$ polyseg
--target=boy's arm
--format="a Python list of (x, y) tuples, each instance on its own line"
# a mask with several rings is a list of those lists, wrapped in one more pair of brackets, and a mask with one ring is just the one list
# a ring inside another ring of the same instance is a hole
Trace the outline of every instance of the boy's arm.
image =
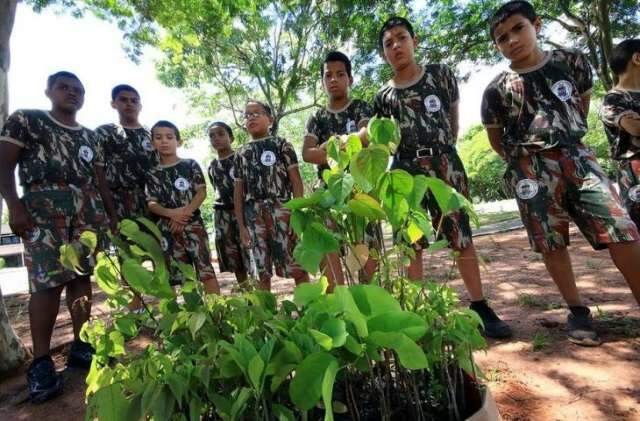
[(236, 218), (238, 224), (241, 244), (245, 248), (251, 248), (251, 241), (249, 233), (247, 228), (245, 224), (244, 213), (244, 187), (242, 179), (236, 179), (234, 185), (234, 211)]
[(6, 202), (9, 212), (9, 224), (13, 232), (19, 236), (24, 237), (26, 231), (34, 226), (34, 223), (27, 212), (23, 204), (19, 199), (17, 193), (14, 174), (22, 148), (15, 144), (3, 141), (0, 141), (0, 194)]
[(175, 213), (175, 209), (166, 208), (160, 205), (157, 201), (153, 200), (149, 200), (148, 203), (148, 207), (149, 211), (159, 216), (171, 219), (172, 217)]
[(299, 167), (297, 166), (292, 166), (288, 168), (288, 173), (291, 184), (292, 185), (293, 195), (294, 198), (298, 198), (303, 197), (304, 193), (304, 185), (299, 171)]
[(206, 198), (206, 185), (201, 185), (196, 188), (196, 193), (190, 203), (186, 207), (187, 211), (192, 214), (199, 208)]
[(632, 136), (636, 137), (640, 137), (640, 114), (634, 113), (630, 113), (630, 114), (623, 116), (620, 120), (619, 126)]
[(112, 195), (107, 183), (105, 173), (104, 166), (100, 165), (94, 165), (94, 170), (96, 175), (98, 187), (99, 192), (110, 220), (110, 226), (111, 230), (115, 232), (119, 221), (113, 200)]
[(453, 144), (457, 143), (458, 134), (459, 130), (459, 101), (454, 102), (456, 103), (451, 104), (449, 115), (450, 124), (452, 132), (453, 138)]
[(584, 115), (587, 116), (589, 112), (590, 107), (591, 93), (589, 93), (581, 96), (581, 105)]
[(486, 129), (491, 146), (494, 150), (497, 153), (504, 159), (506, 159), (504, 149), (502, 144), (503, 132), (503, 128), (492, 128), (486, 127)]
[(318, 139), (310, 135), (305, 135), (304, 140), (302, 152), (302, 156), (304, 161), (310, 163), (318, 165), (327, 165), (326, 143), (322, 145), (318, 145)]

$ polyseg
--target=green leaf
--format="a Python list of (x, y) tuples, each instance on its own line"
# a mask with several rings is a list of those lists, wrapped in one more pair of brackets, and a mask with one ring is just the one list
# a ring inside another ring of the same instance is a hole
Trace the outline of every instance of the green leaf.
[(385, 171), (387, 167), (389, 159), (389, 152), (386, 147), (374, 144), (360, 151), (351, 158), (350, 169), (356, 185), (360, 187), (365, 192), (371, 191), (376, 185), (380, 177)]
[(376, 116), (369, 120), (368, 129), (368, 136), (370, 143), (386, 145), (390, 143), (399, 144), (400, 142), (400, 136), (399, 129), (394, 119), (390, 118)]
[(332, 232), (327, 229), (324, 225), (318, 222), (314, 222), (307, 226), (303, 234), (302, 242), (307, 249), (316, 251), (322, 253), (327, 253), (337, 251), (339, 250), (339, 243)]
[(293, 412), (288, 408), (282, 405), (278, 404), (272, 404), (273, 413), (276, 417), (276, 421), (296, 421), (296, 418)]
[(410, 221), (408, 226), (407, 227), (407, 234), (409, 238), (411, 244), (413, 244), (423, 237), (424, 234), (422, 230), (414, 221)]
[(80, 257), (76, 249), (72, 245), (64, 244), (59, 248), (60, 254), (59, 260), (63, 267), (74, 271), (79, 274), (84, 275), (83, 269), (80, 263)]
[(288, 201), (283, 206), (291, 210), (297, 210), (307, 208), (316, 205), (321, 201), (322, 197), (322, 191), (317, 191), (312, 194), (308, 196), (300, 198), (295, 198)]
[(406, 311), (388, 311), (390, 312), (381, 313), (368, 320), (368, 328), (371, 333), (378, 332), (400, 332), (405, 334), (411, 339), (416, 341), (423, 337), (426, 332), (428, 327), (424, 318), (414, 313)]
[(140, 223), (152, 233), (158, 241), (161, 241), (163, 237), (158, 227), (155, 223), (148, 219), (144, 217), (139, 217), (135, 220)]
[(406, 170), (396, 169), (384, 174), (380, 179), (379, 184), (380, 197), (384, 197), (388, 194), (392, 193), (407, 197), (412, 193), (414, 186), (414, 178)]
[(187, 389), (187, 380), (175, 373), (170, 373), (166, 378), (167, 383), (174, 397), (177, 402), (181, 402), (184, 396)]
[(335, 318), (331, 318), (322, 325), (320, 331), (325, 334), (331, 338), (332, 345), (331, 343), (332, 348), (342, 347), (345, 343), (348, 335), (346, 328), (346, 325), (344, 321)]
[(99, 287), (109, 296), (113, 296), (121, 293), (121, 290), (118, 271), (116, 267), (113, 263), (110, 258), (104, 256), (102, 253), (98, 258), (94, 272), (96, 281)]
[(291, 214), (290, 220), (290, 224), (293, 230), (298, 236), (302, 235), (310, 219), (307, 214), (303, 211), (299, 210), (294, 210)]
[(188, 326), (194, 341), (196, 340), (196, 333), (201, 329), (204, 324), (206, 320), (206, 314), (198, 312), (199, 313), (193, 313), (189, 319)]
[(337, 360), (330, 354), (324, 351), (320, 351), (308, 355), (297, 368), (295, 378), (290, 382), (289, 393), (292, 402), (301, 410), (307, 411), (314, 407), (321, 397), (325, 374), (327, 370), (332, 363), (337, 364)]
[(369, 220), (380, 220), (385, 218), (386, 214), (376, 199), (364, 193), (359, 193), (354, 196), (354, 198), (348, 201), (347, 206), (357, 215), (366, 218)]
[(412, 370), (424, 369), (428, 367), (428, 362), (426, 356), (420, 346), (403, 333), (391, 332), (372, 332), (368, 339), (376, 345), (392, 349), (397, 353), (401, 365), (406, 368)]
[(303, 283), (297, 286), (294, 290), (294, 303), (299, 306), (308, 306), (310, 303), (315, 301), (321, 296), (325, 293), (327, 285), (323, 283), (319, 282), (313, 283)]
[(342, 286), (337, 286), (334, 290), (332, 295), (335, 299), (340, 311), (344, 313), (344, 318), (352, 323), (355, 327), (358, 335), (363, 338), (368, 336), (368, 330), (365, 316), (363, 315), (355, 301), (351, 291), (349, 288)]
[(347, 140), (345, 146), (345, 153), (350, 161), (351, 157), (359, 152), (363, 149), (362, 142), (358, 134), (353, 134), (348, 135)]
[[(196, 396), (191, 399), (189, 403), (189, 417), (190, 421), (200, 421), (201, 419), (203, 405), (199, 397)], [(217, 410), (217, 405), (216, 408)]]
[(261, 393), (262, 387), (262, 376), (265, 366), (264, 362), (259, 355), (255, 355), (249, 362), (248, 370), (249, 378), (253, 386), (257, 393)]
[[(128, 240), (133, 242), (139, 246), (149, 254), (153, 262), (154, 270), (154, 277), (157, 281), (154, 287), (160, 294), (168, 292), (164, 287), (169, 285), (169, 274), (165, 259), (164, 253), (158, 242), (150, 235), (140, 231), (138, 225), (134, 222), (130, 220), (124, 220), (120, 222), (120, 232), (127, 237)], [(161, 298), (169, 298), (165, 293), (165, 296), (156, 295)], [(151, 292), (148, 293), (151, 295), (155, 295)], [(173, 291), (170, 293), (173, 295)]]
[(89, 231), (85, 231), (80, 235), (79, 242), (82, 244), (87, 247), (90, 251), (90, 254), (94, 252), (97, 246), (97, 236), (95, 232)]
[(231, 419), (235, 420), (240, 419), (240, 415), (243, 413), (247, 406), (247, 402), (249, 398), (250, 398), (252, 394), (251, 389), (247, 388), (242, 388), (239, 392), (235, 397), (235, 400), (232, 406), (231, 411)]
[(442, 239), (437, 241), (432, 244), (430, 244), (426, 251), (428, 253), (433, 253), (440, 250), (444, 249), (448, 247), (448, 240), (446, 239)]
[(383, 288), (373, 285), (356, 285), (349, 288), (356, 304), (363, 315), (369, 318), (383, 313), (395, 311), (401, 311), (401, 307), (398, 301), (394, 298)]
[(97, 417), (99, 420), (110, 421), (118, 421), (123, 419), (123, 416), (129, 412), (129, 406), (130, 402), (126, 400), (124, 390), (122, 384), (118, 383), (113, 383), (99, 389), (93, 397), (92, 400), (97, 403)]
[(304, 270), (312, 274), (318, 273), (320, 263), (324, 257), (324, 253), (320, 252), (316, 250), (310, 250), (305, 247), (302, 242), (298, 242), (294, 250), (293, 255), (296, 262), (302, 266)]
[(318, 344), (326, 350), (329, 351), (333, 348), (333, 343), (332, 338), (328, 335), (324, 333), (314, 329), (309, 329), (308, 331)]
[(325, 421), (334, 421), (332, 405), (333, 388), (335, 380), (339, 367), (337, 360), (335, 360), (330, 362), (324, 374), (322, 384), (322, 396), (325, 409)]
[(423, 210), (422, 203), (424, 199), (426, 192), (428, 188), (428, 181), (426, 176), (422, 175), (417, 175), (413, 177), (413, 188), (411, 192), (408, 197), (408, 202), (411, 209), (418, 210)]
[(138, 333), (138, 327), (135, 316), (126, 315), (119, 317), (114, 320), (114, 324), (118, 331), (122, 333), (124, 336), (131, 337), (135, 337)]
[(348, 173), (342, 174), (332, 175), (329, 179), (328, 188), (331, 193), (334, 197), (337, 204), (341, 204), (351, 195), (354, 184), (353, 176)]

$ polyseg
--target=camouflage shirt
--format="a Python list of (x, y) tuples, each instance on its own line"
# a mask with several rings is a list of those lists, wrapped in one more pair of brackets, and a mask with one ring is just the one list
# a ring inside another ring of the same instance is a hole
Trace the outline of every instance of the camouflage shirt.
[[(199, 165), (195, 160), (187, 159), (181, 159), (173, 165), (159, 165), (150, 171), (146, 183), (148, 201), (154, 201), (165, 208), (172, 209), (178, 208), (186, 206), (192, 201), (196, 194), (198, 188), (205, 185), (205, 181), (203, 173)], [(197, 209), (193, 216), (198, 216), (201, 212)]]
[(223, 159), (214, 159), (211, 163), (208, 169), (208, 176), (217, 194), (213, 205), (226, 206), (233, 206), (234, 200), (233, 196), (234, 192), (234, 163), (235, 155), (233, 154)]
[(441, 64), (430, 64), (424, 66), (417, 80), (400, 85), (391, 80), (378, 91), (374, 100), (374, 113), (381, 116), (393, 117), (398, 121), (401, 131), (401, 141), (398, 151), (411, 154), (421, 148), (436, 144), (453, 145), (455, 140), (449, 116), (452, 105), (456, 104), (459, 99), (459, 92), (455, 76), (448, 66)]
[(292, 195), (292, 187), (289, 177), (288, 170), (298, 166), (298, 160), (293, 146), (283, 138), (270, 136), (265, 138), (256, 139), (242, 146), (235, 154), (235, 180), (243, 182), (246, 201), (253, 200), (276, 200), (282, 202), (288, 201)]
[[(338, 110), (334, 110), (327, 107), (323, 107), (316, 111), (307, 121), (305, 137), (310, 137), (316, 140), (316, 145), (321, 145), (328, 141), (331, 136), (338, 135), (349, 134), (360, 131), (359, 129), (366, 126), (372, 114), (372, 110), (368, 103), (360, 100), (351, 100), (346, 106)], [(328, 165), (318, 165), (318, 172), (320, 179), (323, 170), (329, 168)]]
[(151, 141), (150, 132), (145, 128), (127, 128), (117, 124), (100, 125), (96, 130), (106, 163), (106, 177), (110, 188), (120, 188), (143, 187), (149, 171), (158, 165), (158, 158)]
[(98, 185), (95, 176), (94, 165), (104, 165), (104, 160), (97, 145), (97, 139), (94, 132), (80, 125), (73, 127), (65, 125), (57, 121), (46, 111), (34, 110), (19, 110), (12, 114), (6, 122), (0, 134), (0, 141), (12, 143), (23, 148), (18, 160), (20, 184), (27, 187), (33, 184), (48, 183), (61, 183), (82, 186), (89, 184)]
[(611, 148), (611, 156), (615, 159), (627, 159), (638, 155), (640, 151), (640, 137), (634, 137), (622, 128), (620, 124), (622, 117), (629, 116), (640, 118), (640, 91), (630, 91), (618, 89), (613, 89), (607, 93), (604, 99), (601, 110), (601, 118), (604, 123), (605, 129)]
[(587, 131), (587, 120), (582, 108), (582, 97), (589, 94), (592, 88), (592, 74), (588, 61), (581, 53), (567, 50), (546, 51), (544, 61), (534, 67), (515, 71), (504, 71), (489, 84), (484, 93), (481, 110), (483, 124), (488, 128), (504, 128), (503, 143), (507, 151), (513, 146), (532, 146), (544, 149), (564, 145), (578, 144)]

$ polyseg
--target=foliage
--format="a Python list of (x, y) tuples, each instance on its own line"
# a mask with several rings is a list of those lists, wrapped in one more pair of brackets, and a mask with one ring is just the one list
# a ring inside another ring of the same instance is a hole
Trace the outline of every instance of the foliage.
[(589, 130), (583, 139), (583, 143), (587, 145), (593, 150), (598, 162), (612, 180), (617, 180), (617, 166), (614, 160), (611, 159), (610, 150), (610, 145), (604, 129), (604, 125), (598, 114), (598, 111), (600, 107), (599, 101), (597, 101), (591, 105), (588, 117), (588, 122)]
[[(456, 308), (457, 298), (448, 286), (406, 280), (401, 271), (411, 243), (431, 229), (418, 200), (429, 188), (446, 210), (470, 206), (452, 189), (426, 177), (413, 177), (401, 171), (390, 171), (376, 163), (382, 154), (387, 158), (397, 139), (397, 128), (392, 120), (373, 119), (369, 128), (371, 146), (363, 150), (357, 137), (331, 140), (330, 155), (335, 161), (326, 175), (329, 187), (306, 198), (293, 200), (287, 205), (295, 211), (291, 221), (305, 247), (296, 248), (297, 257), (308, 269), (317, 269), (318, 258), (342, 245), (354, 248), (362, 236), (357, 229), (370, 221), (389, 220), (399, 231), (395, 265), (389, 250), (380, 255), (381, 271), (376, 284), (339, 286), (328, 295), (326, 278), (296, 287), (292, 299), (278, 303), (273, 293), (255, 290), (231, 298), (204, 294), (190, 267), (174, 262), (188, 279), (177, 294), (167, 284), (167, 266), (157, 242), (160, 234), (147, 219), (121, 221), (119, 235), (111, 237), (119, 255), (99, 254), (95, 275), (113, 310), (111, 321), (95, 320), (85, 325), (80, 336), (95, 347), (96, 353), (87, 380), (87, 419), (222, 420), (332, 420), (341, 413), (364, 419), (387, 419), (398, 417), (410, 419), (459, 419), (466, 416), (462, 387), (463, 372), (476, 373), (471, 353), (485, 344), (477, 329), (481, 321), (473, 311)], [(144, 304), (146, 313), (138, 315), (123, 310), (132, 295), (156, 297), (157, 305)], [(126, 341), (136, 337), (135, 341), (145, 340), (142, 351), (128, 352)], [(71, 262), (80, 259), (71, 248), (64, 248), (61, 259)], [(325, 217), (329, 217), (346, 230), (327, 231)], [(85, 245), (95, 245), (95, 234), (86, 234)], [(152, 234), (141, 231), (138, 224), (143, 224)], [(353, 174), (345, 171), (350, 164)]]

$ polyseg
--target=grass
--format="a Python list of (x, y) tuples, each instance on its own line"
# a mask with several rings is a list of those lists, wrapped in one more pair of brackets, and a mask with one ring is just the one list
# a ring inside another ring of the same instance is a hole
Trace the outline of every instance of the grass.
[(534, 336), (532, 340), (532, 349), (534, 352), (538, 352), (543, 350), (548, 346), (550, 342), (550, 338), (548, 334), (544, 332), (538, 331)]
[(517, 300), (517, 302), (520, 306), (548, 310), (553, 310), (558, 309), (563, 307), (562, 304), (555, 302), (545, 302), (537, 297), (529, 294), (519, 294)]
[(520, 218), (520, 215), (518, 211), (508, 211), (504, 212), (498, 212), (479, 214), (479, 222), (480, 226), (483, 226), (498, 223)]

